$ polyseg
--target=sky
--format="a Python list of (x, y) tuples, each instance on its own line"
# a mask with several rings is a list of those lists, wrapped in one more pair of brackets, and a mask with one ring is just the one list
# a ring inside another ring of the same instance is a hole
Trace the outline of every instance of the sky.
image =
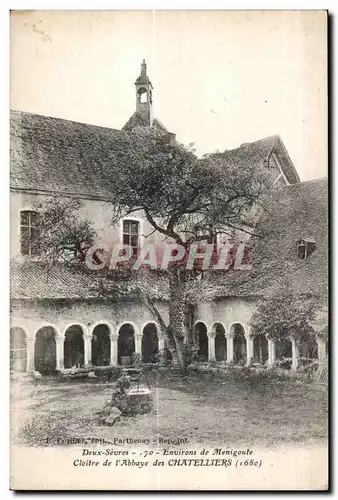
[(235, 148), (245, 143), (279, 133), (302, 181), (327, 176), (327, 40), (325, 11), (149, 11), (14, 11), (11, 15), (11, 109), (19, 110), (120, 129), (135, 110), (135, 79), (139, 76), (141, 60), (146, 59), (149, 76), (153, 84), (154, 114), (184, 144), (194, 143), (197, 153), (201, 154)]

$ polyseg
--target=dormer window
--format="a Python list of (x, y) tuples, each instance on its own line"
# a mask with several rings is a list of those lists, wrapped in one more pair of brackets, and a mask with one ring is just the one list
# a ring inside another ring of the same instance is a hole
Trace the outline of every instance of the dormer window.
[(316, 241), (313, 239), (306, 238), (308, 239), (302, 239), (297, 242), (297, 258), (302, 259), (306, 259), (315, 251), (316, 247)]

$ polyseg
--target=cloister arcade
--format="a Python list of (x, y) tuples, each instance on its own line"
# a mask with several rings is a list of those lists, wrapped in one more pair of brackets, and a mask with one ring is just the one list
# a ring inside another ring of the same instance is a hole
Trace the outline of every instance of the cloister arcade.
[[(157, 323), (151, 320), (139, 325), (129, 320), (116, 325), (105, 320), (87, 325), (76, 322), (59, 326), (45, 323), (23, 326), (18, 322), (13, 322), (10, 331), (10, 369), (16, 372), (30, 372), (37, 371), (45, 375), (71, 368), (128, 365), (132, 363), (134, 353), (138, 354), (143, 363), (155, 362), (157, 353), (165, 347), (164, 337)], [(297, 369), (300, 356), (312, 357), (321, 360), (326, 358), (326, 342), (320, 337), (301, 350), (292, 338), (283, 343), (271, 340), (262, 335), (253, 336), (248, 325), (237, 322), (229, 324), (219, 321), (210, 325), (201, 320), (194, 322), (194, 341), (199, 361), (213, 361), (245, 365), (258, 364), (272, 367), (277, 359), (288, 357), (292, 359), (292, 369)]]
[(150, 363), (154, 362), (159, 351), (164, 349), (164, 339), (157, 322), (147, 322), (139, 327), (133, 322), (124, 322), (114, 327), (108, 322), (103, 321), (89, 326), (79, 323), (74, 323), (63, 328), (50, 324), (43, 324), (35, 328), (27, 328), (14, 323), (10, 330), (10, 370), (17, 372), (30, 372), (37, 371), (44, 375), (50, 375), (64, 369), (103, 366), (131, 365), (133, 353), (139, 354), (143, 363)]

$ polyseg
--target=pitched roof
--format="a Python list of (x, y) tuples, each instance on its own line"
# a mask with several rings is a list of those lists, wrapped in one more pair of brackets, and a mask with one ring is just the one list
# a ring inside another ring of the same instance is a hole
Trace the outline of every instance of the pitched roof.
[(126, 142), (125, 132), (117, 130), (56, 118), (17, 111), (11, 111), (11, 148), (10, 152), (11, 166), (11, 188), (27, 190), (38, 190), (69, 194), (81, 195), (90, 197), (94, 196), (111, 198), (111, 194), (107, 188), (109, 178), (118, 166), (118, 152), (123, 149)]
[[(328, 292), (328, 183), (326, 178), (287, 186), (275, 192), (270, 202), (269, 211), (262, 218), (261, 223), (265, 229), (265, 236), (254, 244), (252, 251), (252, 271), (229, 271), (224, 278), (217, 278), (217, 296), (261, 295), (266, 296), (272, 295), (282, 288), (286, 286), (296, 295), (317, 295), (325, 300)], [(297, 257), (296, 248), (297, 242), (301, 239), (315, 241), (316, 247), (313, 253), (303, 260)]]
[(10, 290), (12, 298), (19, 299), (80, 299), (97, 298), (99, 285), (95, 279), (95, 276), (86, 274), (68, 266), (57, 264), (49, 268), (44, 264), (36, 262), (28, 262), (23, 264), (12, 264), (11, 269)]
[[(111, 178), (119, 167), (118, 157), (120, 152), (126, 149), (128, 134), (127, 130), (119, 130), (18, 111), (11, 111), (10, 133), (11, 137), (10, 158), (11, 162), (10, 177), (10, 185), (12, 189), (42, 191), (93, 198), (112, 199), (112, 194), (108, 188)], [(168, 130), (155, 118), (152, 128), (159, 133), (169, 134)]]
[[(150, 127), (147, 123), (145, 115), (141, 113), (135, 111), (133, 114), (122, 128), (122, 131), (129, 132), (136, 128), (137, 127)], [(165, 134), (169, 134), (170, 133), (168, 129), (157, 119), (155, 118), (152, 123), (152, 128), (156, 130), (157, 132)]]
[[(80, 268), (75, 265), (58, 263), (51, 266), (39, 261), (21, 263), (11, 263), (10, 294), (12, 300), (47, 300), (70, 299), (83, 300), (105, 298), (118, 300), (122, 298), (126, 300), (138, 298), (138, 293), (122, 280), (118, 281), (114, 278), (103, 279), (101, 274), (84, 268)], [(142, 287), (146, 279), (148, 295), (154, 299), (163, 300), (168, 300), (168, 283), (165, 277), (156, 273), (151, 272), (141, 275)]]
[(227, 161), (239, 166), (247, 161), (251, 164), (261, 165), (264, 161), (268, 163), (269, 159), (274, 152), (277, 155), (283, 172), (287, 179), (291, 184), (300, 182), (299, 177), (283, 143), (281, 139), (278, 135), (275, 135), (249, 143), (245, 143), (235, 149), (223, 151), (222, 155)]

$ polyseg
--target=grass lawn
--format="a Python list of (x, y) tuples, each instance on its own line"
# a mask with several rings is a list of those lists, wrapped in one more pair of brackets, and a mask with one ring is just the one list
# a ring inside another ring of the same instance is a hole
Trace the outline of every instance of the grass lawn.
[(102, 409), (111, 392), (111, 384), (98, 380), (83, 380), (59, 381), (54, 378), (37, 380), (24, 379), (13, 381), (11, 385), (12, 443), (34, 446), (47, 446), (47, 437), (54, 446), (58, 438), (103, 438), (109, 441), (112, 437), (147, 438), (187, 438), (192, 445), (217, 445), (229, 446), (270, 445), (288, 443), (311, 443), (324, 441), (327, 436), (327, 425), (328, 411), (326, 390), (313, 384), (275, 378), (264, 378), (251, 376), (247, 378), (235, 373), (223, 379), (207, 374), (200, 374), (183, 379), (171, 373), (151, 372), (149, 376), (156, 410), (151, 414), (121, 419), (113, 427), (99, 426), (95, 413)]

